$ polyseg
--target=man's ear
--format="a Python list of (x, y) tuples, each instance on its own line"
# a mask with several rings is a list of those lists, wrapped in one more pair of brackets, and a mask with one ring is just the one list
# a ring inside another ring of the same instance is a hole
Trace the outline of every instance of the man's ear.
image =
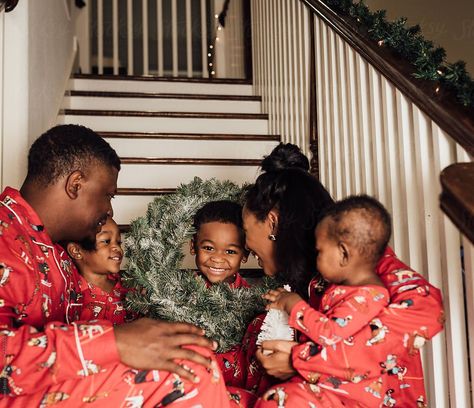
[(76, 199), (78, 195), (79, 191), (82, 187), (84, 182), (84, 175), (80, 170), (76, 170), (70, 174), (69, 175), (66, 180), (65, 190), (68, 197), (72, 199)]
[(341, 241), (338, 243), (339, 257), (339, 264), (342, 268), (348, 265), (350, 256), (350, 251), (348, 246), (345, 242)]
[(278, 226), (278, 220), (279, 216), (278, 212), (272, 209), (273, 210), (270, 210), (267, 216), (267, 219), (270, 224), (271, 232), (271, 234), (277, 234)]
[(195, 254), (196, 256), (195, 246), (195, 242), (194, 238), (195, 237), (191, 238), (190, 243), (190, 254), (194, 256)]
[(66, 248), (69, 255), (69, 256), (75, 260), (79, 260), (82, 259), (82, 249), (78, 244), (71, 242), (67, 244), (67, 248)]

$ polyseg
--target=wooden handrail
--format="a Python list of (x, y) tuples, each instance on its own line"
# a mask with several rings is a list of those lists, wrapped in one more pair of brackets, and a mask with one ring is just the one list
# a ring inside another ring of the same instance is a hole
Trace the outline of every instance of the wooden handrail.
[(442, 171), (440, 175), (440, 179), (442, 188), (442, 192), (440, 198), (440, 205), (442, 209), (465, 236), (474, 244), (474, 162), (470, 163), (456, 163), (449, 166)]
[(320, 0), (301, 0), (320, 18), (329, 26), (369, 63), (392, 83), (425, 113), (470, 154), (474, 156), (474, 108), (464, 108), (455, 102), (455, 97), (448, 91), (442, 90), (438, 92), (436, 83), (425, 80), (417, 79), (413, 76), (414, 68), (408, 61), (398, 56), (390, 50), (382, 46), (378, 46), (358, 24), (353, 18), (339, 15)]
[[(375, 43), (353, 17), (339, 15), (320, 0), (300, 0), (305, 4), (346, 42), (363, 58), (415, 104), (473, 157), (474, 155), (474, 108), (465, 108), (456, 102), (455, 97), (450, 91), (440, 90), (435, 82), (417, 79), (413, 76), (414, 68), (409, 62), (388, 49)], [(454, 164), (444, 169), (440, 175), (442, 187), (442, 193), (440, 197), (440, 207), (468, 239), (474, 243), (474, 162)], [(317, 131), (313, 129), (309, 132), (313, 155), (313, 161), (317, 160)], [(310, 124), (310, 128), (316, 124), (314, 118)], [(314, 95), (311, 98), (313, 106), (315, 101)], [(311, 92), (316, 85), (311, 84)]]

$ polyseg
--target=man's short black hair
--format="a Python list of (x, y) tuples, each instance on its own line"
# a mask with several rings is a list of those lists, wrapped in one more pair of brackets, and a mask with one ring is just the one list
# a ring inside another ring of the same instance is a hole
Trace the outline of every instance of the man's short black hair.
[(336, 241), (345, 241), (354, 246), (363, 257), (369, 262), (375, 265), (385, 251), (391, 236), (391, 219), (390, 215), (383, 205), (374, 198), (366, 195), (354, 195), (338, 201), (326, 211), (324, 219), (330, 218), (328, 233), (330, 238)]
[(102, 138), (94, 131), (84, 126), (68, 124), (69, 125), (59, 125), (52, 128), (39, 137), (32, 145), (29, 151), (28, 158), (28, 170), (27, 179), (34, 181), (46, 186), (55, 183), (58, 179), (71, 173), (74, 171), (87, 169), (90, 165), (96, 163), (106, 165), (120, 170), (120, 160), (114, 149)]
[(197, 211), (194, 217), (193, 225), (197, 233), (198, 232), (202, 224), (213, 222), (217, 222), (236, 225), (239, 232), (239, 236), (243, 249), (245, 246), (245, 235), (243, 230), (242, 211), (242, 206), (235, 202), (228, 200), (222, 200), (218, 201), (213, 201), (206, 204)]

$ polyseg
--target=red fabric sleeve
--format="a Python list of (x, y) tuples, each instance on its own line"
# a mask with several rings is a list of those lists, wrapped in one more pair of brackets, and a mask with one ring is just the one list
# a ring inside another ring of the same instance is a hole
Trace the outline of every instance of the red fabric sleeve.
[[(40, 389), (68, 379), (76, 379), (99, 371), (103, 365), (119, 361), (112, 324), (104, 321), (93, 323), (77, 323), (70, 325), (60, 321), (45, 322), (41, 317), (42, 297), (36, 296), (38, 284), (36, 271), (28, 267), (28, 262), (16, 254), (16, 249), (10, 241), (8, 246), (3, 246), (0, 251), (0, 264), (5, 280), (0, 286), (0, 335), (3, 373), (3, 379), (0, 383), (1, 393), (11, 395), (22, 395), (36, 392)], [(51, 297), (50, 310), (53, 316), (60, 315), (64, 316), (55, 299)], [(21, 306), (26, 305), (30, 315), (22, 315)]]
[(319, 312), (303, 300), (297, 303), (292, 309), (289, 320), (290, 326), (304, 334), (317, 343), (323, 346), (331, 346), (338, 343), (342, 340), (354, 335), (367, 325), (388, 303), (387, 291), (383, 287), (371, 286), (359, 287), (337, 286), (325, 295), (328, 302), (323, 301), (328, 307), (328, 311), (324, 313)]
[(430, 284), (423, 276), (411, 269), (398, 259), (391, 248), (388, 248), (376, 267), (376, 271), (389, 292), (391, 301), (388, 310), (389, 314), (385, 317), (385, 321), (389, 321), (391, 326), (402, 332), (413, 333), (418, 334), (429, 340), (443, 329), (444, 321), (444, 315), (441, 291)]

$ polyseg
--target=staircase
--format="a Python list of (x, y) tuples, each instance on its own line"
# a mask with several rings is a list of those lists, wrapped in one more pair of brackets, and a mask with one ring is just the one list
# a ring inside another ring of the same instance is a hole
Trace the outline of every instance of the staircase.
[[(253, 89), (250, 81), (238, 80), (169, 79), (146, 77), (105, 77), (90, 75), (75, 75), (69, 83), (58, 119), (61, 124), (71, 123), (84, 125), (97, 131), (116, 150), (122, 161), (122, 168), (118, 181), (118, 190), (114, 203), (114, 218), (125, 233), (131, 220), (145, 214), (148, 203), (159, 195), (172, 193), (179, 184), (189, 182), (196, 176), (206, 179), (213, 177), (238, 183), (253, 182), (258, 174), (258, 167), (263, 156), (268, 154), (279, 142), (280, 136), (268, 134), (268, 116), (261, 113), (261, 97), (253, 95)], [(190, 268), (194, 263), (193, 258), (187, 257), (183, 265)], [(248, 263), (249, 268), (255, 267), (255, 263)]]

